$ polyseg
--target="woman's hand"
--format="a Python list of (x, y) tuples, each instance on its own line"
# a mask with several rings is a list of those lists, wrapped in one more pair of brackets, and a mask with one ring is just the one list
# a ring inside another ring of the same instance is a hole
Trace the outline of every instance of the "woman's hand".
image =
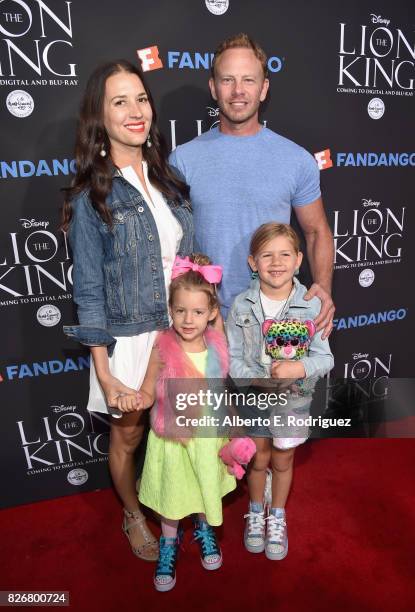
[(100, 378), (99, 381), (105, 395), (107, 404), (109, 407), (116, 408), (122, 412), (126, 412), (126, 413), (140, 410), (139, 401), (139, 395), (137, 391), (125, 385), (118, 379), (112, 375), (108, 375), (103, 378)]

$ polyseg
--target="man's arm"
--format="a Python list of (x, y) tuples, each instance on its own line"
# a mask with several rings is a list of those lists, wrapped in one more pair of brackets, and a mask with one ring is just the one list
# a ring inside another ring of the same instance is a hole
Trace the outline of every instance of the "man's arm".
[(323, 339), (329, 335), (333, 327), (333, 318), (335, 307), (331, 297), (331, 289), (334, 255), (333, 236), (328, 224), (321, 197), (307, 205), (294, 207), (296, 215), (306, 240), (307, 255), (314, 282), (304, 298), (309, 299), (315, 295), (321, 299), (322, 303), (321, 311), (315, 321), (318, 331), (324, 328)]

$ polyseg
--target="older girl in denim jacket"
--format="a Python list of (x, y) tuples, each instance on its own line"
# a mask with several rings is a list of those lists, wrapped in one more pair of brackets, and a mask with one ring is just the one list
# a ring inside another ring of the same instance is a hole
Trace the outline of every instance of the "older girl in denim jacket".
[[(305, 417), (312, 399), (308, 395), (317, 379), (333, 368), (333, 359), (327, 339), (322, 340), (322, 332), (315, 333), (311, 339), (308, 353), (299, 359), (278, 360), (273, 362), (265, 351), (265, 343), (262, 325), (265, 320), (279, 320), (294, 319), (302, 321), (312, 320), (319, 314), (320, 300), (315, 297), (308, 301), (303, 299), (307, 290), (294, 276), (302, 261), (298, 236), (288, 224), (268, 223), (258, 228), (251, 239), (249, 264), (260, 278), (253, 280), (249, 289), (237, 296), (229, 314), (226, 327), (230, 350), (230, 373), (233, 379), (255, 379), (255, 385), (261, 382), (257, 379), (272, 378), (287, 390), (288, 407)], [(244, 536), (245, 546), (249, 552), (258, 553), (265, 551), (266, 556), (273, 560), (283, 559), (288, 551), (287, 527), (285, 517), (285, 505), (291, 486), (295, 446), (305, 441), (307, 434), (304, 429), (290, 432), (295, 438), (278, 438), (280, 428), (271, 428), (270, 433), (276, 437), (254, 437), (257, 449), (247, 474), (250, 500)], [(272, 500), (269, 515), (265, 517), (264, 499), (267, 471), (270, 460), (272, 467)], [(303, 388), (298, 394), (298, 384)], [(289, 382), (296, 382), (296, 387)], [(287, 347), (288, 352), (293, 350)]]
[(137, 389), (143, 381), (157, 330), (168, 328), (167, 294), (173, 263), (177, 253), (186, 256), (192, 252), (193, 232), (187, 185), (177, 178), (166, 163), (167, 150), (155, 123), (155, 111), (151, 96), (140, 70), (123, 59), (100, 66), (90, 77), (82, 103), (76, 145), (76, 160), (77, 172), (64, 207), (63, 229), (67, 231), (73, 255), (73, 293), (80, 325), (65, 327), (66, 333), (92, 349), (88, 410), (112, 414), (109, 465), (114, 485), (124, 505), (123, 530), (128, 537), (134, 554), (145, 560), (156, 561), (158, 556), (157, 541), (149, 530), (139, 507), (135, 486), (134, 452), (143, 436), (145, 417), (138, 409)]

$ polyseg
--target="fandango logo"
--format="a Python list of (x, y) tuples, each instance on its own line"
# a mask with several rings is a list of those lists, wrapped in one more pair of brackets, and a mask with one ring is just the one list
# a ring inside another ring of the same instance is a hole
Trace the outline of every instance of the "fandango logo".
[[(176, 68), (181, 69), (186, 68), (194, 70), (204, 69), (209, 70), (212, 64), (214, 53), (210, 52), (198, 53), (200, 52), (176, 51), (168, 51), (167, 56), (167, 68), (172, 69)], [(272, 73), (276, 73), (282, 70), (285, 58), (281, 58), (277, 56), (270, 56), (267, 61), (268, 70)]]
[(58, 159), (46, 160), (42, 159), (37, 161), (23, 160), (6, 162), (8, 161), (0, 161), (0, 178), (6, 179), (9, 178), (24, 178), (36, 176), (51, 176), (75, 174), (76, 172), (76, 166), (75, 159)]
[(58, 360), (54, 360), (39, 362), (34, 362), (30, 364), (26, 363), (6, 366), (6, 374), (5, 378), (9, 380), (38, 377), (38, 376), (43, 375), (60, 374), (75, 371), (81, 371), (90, 367), (90, 356), (81, 356), (75, 359), (68, 358), (64, 361)]
[[(144, 72), (160, 69), (165, 65), (169, 69), (184, 69), (199, 70), (199, 69), (210, 70), (215, 53), (211, 52), (167, 51), (167, 60), (164, 64), (160, 57), (160, 53), (157, 44), (149, 47), (137, 50), (138, 57), (141, 63), (141, 67)], [(268, 58), (268, 70), (272, 73), (276, 73), (282, 70), (285, 59), (277, 56), (272, 56)]]
[(367, 314), (356, 315), (338, 319), (334, 319), (333, 323), (335, 328), (338, 330), (356, 328), (365, 326), (391, 322), (404, 319), (407, 315), (407, 311), (404, 307), (400, 309)]
[(331, 153), (330, 149), (325, 149), (325, 150), (318, 152), (314, 153), (314, 156), (317, 162), (319, 170), (324, 170), (332, 167), (333, 166), (333, 162), (331, 158)]
[(356, 167), (360, 166), (367, 167), (378, 167), (382, 166), (389, 167), (396, 167), (415, 166), (415, 152), (407, 153), (376, 153), (372, 152), (366, 153), (340, 152), (336, 154), (336, 166), (351, 166)]

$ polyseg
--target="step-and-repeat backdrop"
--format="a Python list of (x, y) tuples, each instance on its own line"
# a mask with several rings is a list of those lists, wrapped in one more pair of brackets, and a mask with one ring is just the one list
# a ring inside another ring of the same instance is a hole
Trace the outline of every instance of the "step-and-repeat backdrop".
[(336, 328), (331, 341), (336, 360), (335, 375), (368, 382), (364, 393), (377, 397), (387, 392), (387, 379), (411, 376), (413, 320), (413, 282), (414, 252), (410, 244), (413, 226), (414, 144), (415, 12), (412, 0), (385, 0), (337, 2), (330, 0), (285, 2), (262, 0), (185, 0), (119, 1), (5, 0), (0, 1), (0, 176), (1, 198), (0, 295), (1, 333), (0, 385), (1, 401), (0, 455), (1, 507), (108, 486), (108, 424), (104, 418), (86, 413), (89, 354), (63, 336), (62, 324), (73, 322), (71, 257), (63, 234), (59, 231), (60, 189), (68, 185), (74, 172), (73, 147), (78, 106), (87, 78), (98, 62), (123, 57), (140, 64), (146, 73), (159, 113), (159, 123), (172, 149), (218, 124), (218, 110), (207, 88), (212, 52), (222, 39), (244, 30), (260, 42), (269, 56), (270, 94), (262, 110), (261, 121), (273, 130), (293, 140), (314, 154), (320, 169), (323, 196), (335, 243), (334, 297), (337, 305)]

